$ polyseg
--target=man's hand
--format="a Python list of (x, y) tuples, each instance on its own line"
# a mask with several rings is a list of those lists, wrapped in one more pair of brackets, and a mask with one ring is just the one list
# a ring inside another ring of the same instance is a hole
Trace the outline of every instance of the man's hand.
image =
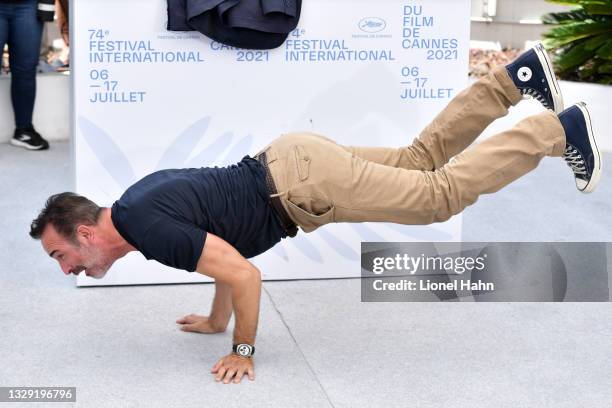
[(175, 322), (181, 325), (180, 329), (187, 332), (191, 332), (206, 333), (208, 334), (224, 332), (226, 327), (222, 324), (215, 321), (207, 316), (202, 316), (194, 314), (190, 314), (181, 318)]
[(240, 383), (241, 380), (244, 374), (248, 374), (249, 380), (254, 381), (254, 368), (253, 357), (248, 357), (250, 358), (240, 356), (234, 353), (232, 353), (220, 359), (212, 368), (211, 373), (215, 374), (215, 381), (222, 381), (226, 384), (233, 380), (234, 383)]

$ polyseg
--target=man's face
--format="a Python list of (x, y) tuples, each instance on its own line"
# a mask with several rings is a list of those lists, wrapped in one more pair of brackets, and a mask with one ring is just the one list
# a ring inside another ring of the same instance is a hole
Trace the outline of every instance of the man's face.
[(102, 278), (114, 262), (106, 256), (96, 241), (96, 236), (93, 232), (92, 227), (80, 226), (77, 229), (77, 243), (60, 235), (52, 225), (48, 225), (41, 236), (41, 240), (43, 247), (48, 254), (59, 263), (62, 270), (66, 275), (73, 274), (77, 275), (84, 270), (87, 276), (98, 279)]

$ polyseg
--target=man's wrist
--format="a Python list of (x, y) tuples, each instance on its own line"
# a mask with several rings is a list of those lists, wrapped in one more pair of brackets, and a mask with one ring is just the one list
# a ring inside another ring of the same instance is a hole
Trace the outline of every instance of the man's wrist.
[(253, 356), (255, 352), (255, 346), (247, 343), (234, 343), (232, 347), (232, 352), (237, 355), (243, 357), (249, 358)]
[(225, 331), (227, 327), (228, 322), (223, 321), (222, 319), (216, 318), (213, 315), (209, 316), (209, 323), (211, 327), (215, 330), (221, 331)]

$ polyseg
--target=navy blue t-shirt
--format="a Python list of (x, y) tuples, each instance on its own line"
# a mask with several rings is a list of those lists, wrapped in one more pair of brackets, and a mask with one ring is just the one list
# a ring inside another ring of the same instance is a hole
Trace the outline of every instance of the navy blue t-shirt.
[(287, 236), (277, 216), (269, 203), (265, 179), (265, 170), (259, 162), (247, 155), (238, 163), (225, 167), (176, 169), (162, 170), (148, 175), (130, 187), (112, 206), (111, 217), (114, 225), (122, 237), (141, 252), (148, 259), (153, 259), (172, 267), (193, 272), (201, 255), (208, 231), (217, 235), (232, 245), (246, 258), (254, 257), (270, 248)]

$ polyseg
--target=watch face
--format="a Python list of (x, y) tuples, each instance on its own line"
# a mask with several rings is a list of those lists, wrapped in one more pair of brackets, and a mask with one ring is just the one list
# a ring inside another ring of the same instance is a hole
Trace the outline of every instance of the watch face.
[(249, 356), (251, 353), (251, 349), (249, 345), (245, 344), (240, 344), (237, 348), (237, 353), (242, 356)]

